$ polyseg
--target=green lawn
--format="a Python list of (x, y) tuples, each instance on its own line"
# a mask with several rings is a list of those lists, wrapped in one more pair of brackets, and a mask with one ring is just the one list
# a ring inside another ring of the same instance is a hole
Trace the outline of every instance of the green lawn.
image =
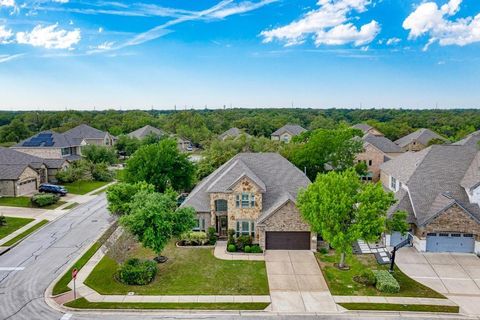
[(79, 299), (66, 303), (65, 306), (73, 308), (86, 309), (172, 309), (195, 310), (264, 310), (270, 303), (120, 303), (98, 302), (90, 302), (83, 298), (79, 298)]
[(58, 295), (62, 293), (72, 290), (67, 286), (71, 279), (71, 273), (74, 268), (77, 268), (77, 270), (80, 270), (103, 244), (111, 235), (118, 226), (115, 224), (109, 227), (101, 237), (79, 258), (72, 267), (70, 267), (58, 281), (52, 290), (52, 295)]
[(10, 234), (15, 231), (19, 229), (29, 223), (33, 221), (34, 219), (25, 218), (9, 217), (5, 216), (7, 222), (6, 225), (0, 227), (0, 239), (2, 239)]
[(338, 303), (343, 307), (349, 310), (366, 310), (389, 311), (398, 311), (421, 312), (430, 312), (453, 313), (459, 313), (459, 306), (449, 306), (427, 305), (410, 305), (398, 304), (376, 303)]
[(69, 205), (63, 208), (63, 210), (67, 210), (72, 209), (79, 205), (77, 202), (74, 202)]
[(34, 225), (30, 228), (26, 230), (10, 240), (3, 244), (5, 246), (11, 246), (15, 244), (23, 239), (41, 227), (49, 222), (48, 220), (43, 220), (38, 223)]
[(125, 181), (125, 177), (126, 171), (125, 169), (118, 169), (120, 170), (116, 170), (116, 180), (121, 181), (119, 182), (123, 182)]
[[(126, 294), (130, 292), (140, 295), (269, 295), (269, 289), (264, 261), (231, 261), (215, 259), (212, 248), (177, 248), (172, 241), (163, 252), (169, 259), (166, 263), (158, 265), (158, 273), (153, 282), (144, 286), (131, 286), (125, 285), (116, 280), (115, 276), (118, 266), (116, 262), (107, 256), (103, 258), (86, 280), (86, 284), (101, 294)], [(153, 258), (154, 254), (149, 250), (144, 249), (139, 246), (130, 252), (132, 257)]]
[(19, 196), (21, 197), (1, 197), (0, 200), (0, 206), (22, 207), (29, 208), (53, 209), (54, 209), (66, 203), (66, 202), (62, 201), (58, 201), (57, 203), (50, 205), (42, 207), (38, 207), (34, 206), (31, 202), (30, 197), (25, 197)]
[(352, 255), (347, 258), (347, 264), (351, 270), (340, 270), (333, 265), (339, 261), (339, 256), (332, 251), (327, 254), (315, 253), (332, 295), (374, 296), (390, 296), (413, 297), (438, 298), (446, 298), (442, 295), (410, 278), (402, 272), (396, 266), (393, 275), (400, 284), (400, 292), (395, 294), (390, 293), (380, 292), (372, 286), (366, 286), (353, 280), (354, 276), (360, 274), (362, 270), (368, 268), (380, 270), (388, 270), (389, 265), (379, 265), (372, 254), (362, 255)]
[(79, 180), (81, 181), (76, 181), (72, 183), (68, 183), (62, 184), (70, 193), (82, 195), (90, 192), (104, 186), (111, 182), (97, 181), (87, 181)]

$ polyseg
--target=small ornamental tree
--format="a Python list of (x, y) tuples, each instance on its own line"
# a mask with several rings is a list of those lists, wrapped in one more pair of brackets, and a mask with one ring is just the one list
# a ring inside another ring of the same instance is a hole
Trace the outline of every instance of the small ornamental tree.
[(135, 195), (131, 204), (130, 213), (120, 217), (120, 224), (140, 241), (145, 248), (152, 249), (159, 257), (167, 244), (173, 237), (179, 236), (183, 233), (192, 229), (195, 225), (195, 210), (192, 208), (177, 208), (177, 194), (169, 188), (164, 194), (141, 191)]
[(341, 254), (339, 267), (344, 269), (346, 254), (351, 253), (353, 243), (359, 239), (370, 241), (376, 240), (385, 229), (386, 212), (393, 203), (393, 195), (384, 191), (380, 184), (366, 184), (361, 182), (355, 170), (352, 168), (342, 172), (333, 171), (326, 174), (319, 174), (316, 180), (300, 193), (298, 200), (299, 208), (303, 217), (311, 226), (312, 230), (320, 234), (322, 238)]
[(86, 159), (95, 164), (102, 163), (113, 164), (117, 162), (117, 158), (114, 148), (97, 145), (87, 145), (82, 147), (82, 154)]
[(140, 182), (133, 184), (120, 182), (112, 185), (108, 187), (107, 192), (108, 209), (112, 214), (120, 216), (126, 214), (130, 214), (130, 208), (133, 197), (139, 192), (142, 191), (149, 193), (154, 193), (154, 186), (149, 184), (145, 182)]
[(393, 213), (391, 217), (389, 217), (386, 221), (386, 228), (388, 232), (400, 232), (403, 236), (407, 233), (409, 229), (409, 225), (407, 221), (408, 213), (404, 211), (398, 211), (394, 213)]

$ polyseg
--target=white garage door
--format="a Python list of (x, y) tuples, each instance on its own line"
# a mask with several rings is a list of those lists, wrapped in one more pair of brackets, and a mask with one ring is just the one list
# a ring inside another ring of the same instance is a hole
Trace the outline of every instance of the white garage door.
[(37, 190), (37, 183), (36, 179), (30, 179), (18, 183), (17, 186), (18, 186), (17, 193), (18, 196), (33, 193)]

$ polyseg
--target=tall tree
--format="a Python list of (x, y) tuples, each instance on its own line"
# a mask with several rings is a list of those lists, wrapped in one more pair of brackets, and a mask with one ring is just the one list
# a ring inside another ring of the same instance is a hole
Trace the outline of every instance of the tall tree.
[(106, 194), (108, 203), (108, 209), (112, 214), (120, 216), (122, 215), (129, 214), (132, 200), (136, 194), (140, 192), (153, 193), (155, 190), (154, 186), (145, 182), (138, 182), (134, 184), (119, 182), (108, 187)]
[(182, 153), (178, 150), (176, 141), (169, 139), (164, 139), (157, 143), (149, 145), (145, 145), (139, 148), (131, 157), (127, 162), (126, 173), (126, 181), (132, 183), (143, 181), (152, 184), (158, 192), (163, 192), (170, 186), (177, 191), (189, 190), (193, 186), (195, 175), (195, 168), (191, 161), (189, 161), (187, 155)]
[(82, 154), (86, 159), (95, 164), (101, 163), (112, 164), (117, 163), (117, 158), (115, 152), (113, 148), (99, 145), (87, 145), (82, 147)]
[(385, 229), (386, 212), (394, 202), (392, 194), (385, 192), (380, 184), (362, 183), (354, 169), (349, 169), (343, 172), (337, 172), (333, 171), (326, 174), (320, 174), (315, 181), (300, 193), (298, 200), (299, 208), (303, 217), (311, 226), (312, 230), (316, 232), (335, 249), (341, 254), (339, 265), (340, 269), (344, 267), (346, 254), (351, 253), (353, 243), (359, 239), (370, 241), (376, 240)]

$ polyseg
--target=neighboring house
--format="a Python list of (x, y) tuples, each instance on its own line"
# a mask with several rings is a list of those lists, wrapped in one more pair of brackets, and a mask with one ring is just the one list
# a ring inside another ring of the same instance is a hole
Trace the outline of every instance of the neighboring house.
[(480, 130), (478, 131), (476, 131), (466, 136), (465, 138), (454, 143), (452, 144), (457, 145), (463, 145), (479, 147), (480, 137)]
[(175, 136), (177, 137), (173, 137), (177, 140), (177, 145), (179, 150), (183, 152), (192, 152), (194, 149), (192, 142), (189, 140), (179, 136)]
[(442, 252), (471, 252), (480, 253), (480, 154), (476, 147), (457, 145), (434, 145), (418, 152), (409, 152), (399, 156), (381, 165), (381, 180), (384, 187), (394, 192), (397, 202), (389, 211), (390, 215), (400, 210), (408, 212), (408, 221), (411, 225), (414, 245), (419, 251)]
[(81, 150), (84, 145), (90, 145), (113, 146), (115, 138), (107, 132), (96, 129), (85, 124), (82, 124), (63, 133), (58, 133), (51, 131), (43, 131), (11, 147), (18, 151), (42, 158), (51, 159), (60, 159), (77, 160), (81, 158)]
[(55, 175), (58, 171), (66, 168), (69, 164), (67, 160), (63, 159), (44, 159), (37, 157), (11, 149), (0, 147), (0, 196), (18, 196), (32, 193), (36, 191), (41, 183), (49, 182), (56, 183)]
[(430, 142), (435, 139), (436, 140), (441, 140), (448, 143), (448, 140), (436, 133), (431, 130), (422, 128), (414, 132), (395, 141), (395, 143), (403, 149), (403, 151), (419, 151), (424, 149), (428, 147)]
[(129, 137), (134, 138), (141, 140), (150, 135), (161, 136), (165, 135), (166, 133), (162, 130), (149, 125), (147, 125), (134, 131), (128, 134)]
[(219, 139), (223, 141), (224, 141), (229, 138), (231, 138), (235, 139), (242, 135), (246, 135), (248, 137), (249, 135), (242, 130), (239, 129), (234, 127), (235, 128), (231, 128), (226, 131), (218, 136)]
[(391, 159), (394, 158), (403, 153), (401, 148), (389, 139), (383, 136), (379, 136), (369, 133), (362, 137), (363, 145), (363, 152), (358, 154), (356, 158), (357, 162), (364, 162), (367, 166), (367, 175), (361, 179), (376, 182), (380, 179), (380, 166)]
[(296, 198), (300, 188), (306, 188), (310, 182), (306, 175), (291, 163), (280, 155), (276, 153), (239, 153), (199, 183), (182, 204), (183, 207), (193, 207), (197, 213), (197, 230), (205, 230), (211, 226), (215, 228), (220, 237), (225, 237), (229, 229), (235, 230), (236, 236), (245, 235), (250, 235), (255, 243), (259, 243), (263, 249), (316, 249), (316, 235), (312, 233), (308, 224), (303, 221), (296, 206)]
[(367, 124), (360, 123), (352, 126), (352, 128), (358, 129), (362, 131), (365, 134), (363, 135), (370, 134), (371, 134), (375, 136), (384, 136), (383, 133), (382, 133), (373, 127)]
[(293, 137), (301, 134), (302, 133), (308, 131), (302, 127), (298, 125), (290, 124), (288, 124), (280, 128), (271, 134), (271, 139), (274, 140), (278, 141), (282, 141), (286, 143), (289, 143)]

